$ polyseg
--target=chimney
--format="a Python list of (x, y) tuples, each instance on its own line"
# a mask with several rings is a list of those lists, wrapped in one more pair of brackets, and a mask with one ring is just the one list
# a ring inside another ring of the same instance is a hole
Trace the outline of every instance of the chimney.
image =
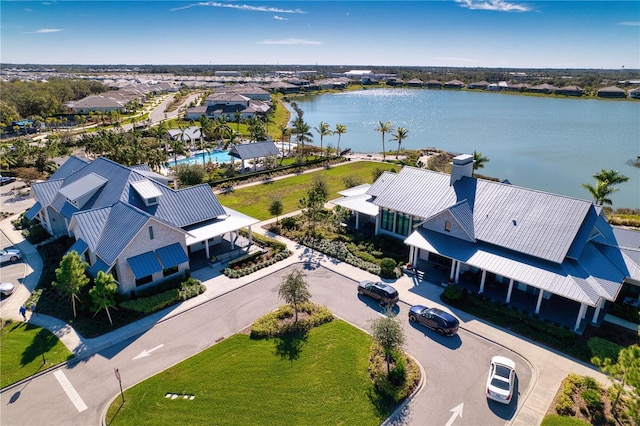
[(451, 172), (450, 185), (452, 185), (463, 177), (472, 177), (473, 171), (473, 166), (474, 162), (473, 155), (466, 154), (462, 154), (453, 158), (451, 165)]

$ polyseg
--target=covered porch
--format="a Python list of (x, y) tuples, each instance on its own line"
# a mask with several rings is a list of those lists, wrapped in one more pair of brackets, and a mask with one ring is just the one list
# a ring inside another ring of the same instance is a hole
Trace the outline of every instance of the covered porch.
[(347, 221), (347, 225), (351, 227), (355, 230), (371, 231), (375, 232), (375, 225), (379, 210), (378, 206), (371, 203), (372, 196), (366, 193), (371, 186), (370, 184), (365, 184), (354, 187), (338, 192), (338, 193), (344, 197), (331, 201), (332, 204), (343, 207), (351, 213)]
[(424, 230), (418, 230), (409, 236), (404, 242), (410, 246), (410, 261), (420, 273), (433, 274), (437, 282), (449, 282), (456, 283), (473, 292), (489, 298), (532, 313), (569, 327), (578, 332), (585, 328), (588, 321), (596, 325), (602, 320), (603, 309), (607, 300), (614, 300), (618, 290), (612, 284), (608, 289), (612, 294), (608, 294), (592, 277), (580, 270), (574, 265), (556, 264), (517, 254), (509, 253), (494, 247), (487, 247)]
[[(198, 265), (208, 265), (212, 258), (220, 259), (226, 256), (232, 258), (234, 254), (239, 255), (250, 248), (253, 242), (251, 226), (259, 222), (258, 220), (231, 209), (224, 207), (227, 216), (202, 223), (184, 229), (187, 233), (186, 242), (192, 269), (196, 269)], [(242, 237), (237, 231), (243, 228), (248, 228), (248, 238)]]

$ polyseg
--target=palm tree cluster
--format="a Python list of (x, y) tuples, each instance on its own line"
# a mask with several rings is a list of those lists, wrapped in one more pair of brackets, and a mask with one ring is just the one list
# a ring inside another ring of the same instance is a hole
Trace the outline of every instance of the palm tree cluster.
[[(292, 122), (292, 126), (290, 130), (284, 126), (280, 128), (284, 140), (284, 137), (290, 134), (295, 136), (297, 140), (301, 145), (300, 150), (306, 156), (305, 142), (313, 142), (313, 134), (311, 131), (311, 126), (305, 122), (300, 112)], [(313, 128), (318, 134), (320, 138), (320, 151), (324, 156), (324, 138), (338, 134), (337, 156), (341, 154), (340, 147), (341, 136), (347, 132), (347, 126), (343, 124), (336, 124), (335, 130), (332, 130), (328, 122), (321, 121), (317, 126)]]
[(595, 185), (585, 183), (581, 185), (589, 191), (593, 198), (595, 203), (599, 205), (612, 205), (612, 200), (608, 197), (613, 193), (619, 191), (619, 188), (615, 187), (615, 185), (626, 182), (630, 179), (626, 176), (621, 174), (618, 171), (603, 169), (601, 171), (592, 175), (596, 181)]
[[(379, 121), (378, 125), (375, 129), (375, 131), (380, 132), (382, 136), (382, 144), (383, 160), (386, 160), (385, 134), (393, 132), (393, 127), (390, 121)], [(397, 160), (401, 149), (402, 141), (408, 137), (409, 130), (404, 127), (397, 127), (396, 132), (392, 134), (393, 138), (390, 140), (398, 142), (398, 146), (396, 154), (396, 158)]]

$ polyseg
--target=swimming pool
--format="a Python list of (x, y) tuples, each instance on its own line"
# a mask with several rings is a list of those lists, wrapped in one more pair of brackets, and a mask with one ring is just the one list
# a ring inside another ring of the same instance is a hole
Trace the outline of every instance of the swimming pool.
[[(222, 151), (216, 150), (209, 153), (204, 153), (204, 162), (205, 164), (211, 161), (213, 163), (228, 163), (232, 161), (233, 157), (228, 155), (229, 150)], [(198, 152), (193, 154), (189, 157), (177, 160), (178, 164), (203, 164), (203, 156), (202, 152)], [(169, 166), (173, 165), (173, 161), (169, 161)]]

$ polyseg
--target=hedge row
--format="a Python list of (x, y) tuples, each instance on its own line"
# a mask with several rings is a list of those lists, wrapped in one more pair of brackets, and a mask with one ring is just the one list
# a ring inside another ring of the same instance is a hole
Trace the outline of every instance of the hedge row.
[(283, 260), (290, 256), (292, 252), (288, 250), (278, 251), (271, 259), (265, 261), (246, 268), (237, 269), (233, 269), (228, 267), (223, 270), (223, 274), (228, 277), (233, 279), (242, 277), (272, 265), (279, 261)]
[(283, 305), (276, 310), (261, 317), (252, 324), (250, 337), (254, 339), (278, 337), (289, 333), (293, 331), (304, 331), (328, 322), (333, 320), (333, 315), (326, 307), (309, 302), (301, 304), (298, 308), (298, 312), (304, 312), (310, 315), (299, 319), (296, 325), (291, 322), (283, 324), (283, 320), (294, 317), (295, 313), (293, 308), (289, 305)]
[(118, 305), (125, 309), (146, 314), (152, 313), (183, 300), (197, 296), (205, 291), (205, 286), (195, 279), (190, 278), (181, 284), (179, 289), (175, 288), (152, 296), (128, 300), (122, 302)]
[(301, 239), (301, 244), (323, 253), (334, 258), (369, 272), (376, 275), (380, 275), (380, 266), (374, 263), (365, 261), (352, 254), (348, 249), (344, 242), (333, 240), (319, 239), (319, 240), (308, 237)]

